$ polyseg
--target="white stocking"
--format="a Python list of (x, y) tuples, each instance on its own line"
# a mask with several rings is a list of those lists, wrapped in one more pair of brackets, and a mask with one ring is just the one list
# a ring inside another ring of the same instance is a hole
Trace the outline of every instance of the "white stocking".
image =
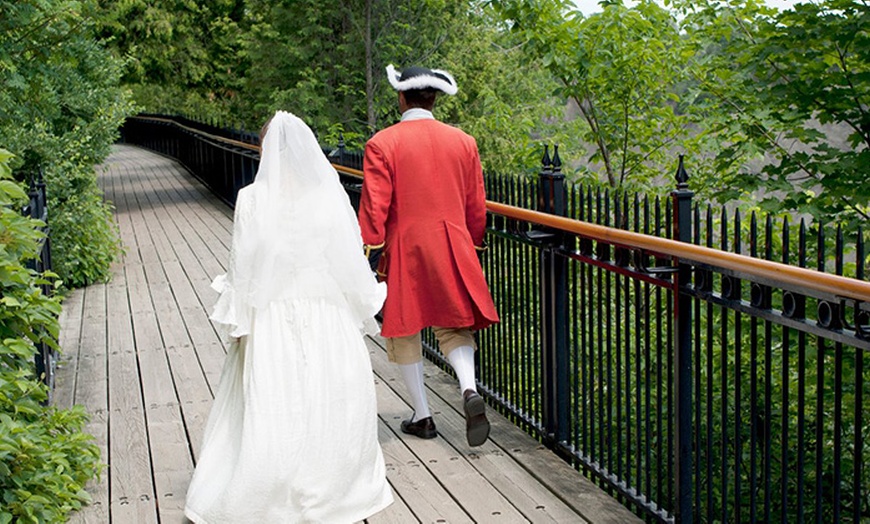
[(410, 394), (414, 413), (413, 422), (432, 416), (429, 409), (423, 378), (423, 362), (421, 361), (414, 364), (399, 365), (400, 370), (404, 380), (407, 389)]
[(447, 357), (457, 376), (459, 381), (461, 393), (469, 389), (476, 391), (476, 385), (474, 373), (474, 349), (469, 346), (461, 346), (452, 350)]

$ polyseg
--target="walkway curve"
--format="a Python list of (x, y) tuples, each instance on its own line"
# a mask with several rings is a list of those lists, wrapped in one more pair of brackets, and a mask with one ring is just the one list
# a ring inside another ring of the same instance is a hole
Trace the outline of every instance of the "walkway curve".
[[(208, 287), (212, 278), (224, 270), (231, 238), (233, 212), (175, 161), (130, 145), (115, 145), (111, 157), (101, 166), (99, 180), (107, 199), (112, 202), (125, 253), (113, 267), (111, 281), (74, 291), (65, 301), (61, 321), (62, 357), (58, 367), (56, 404), (64, 408), (79, 403), (92, 415), (87, 430), (95, 436), (108, 467), (99, 482), (89, 487), (94, 502), (72, 517), (71, 522), (118, 523), (184, 523), (182, 512), (185, 493), (198, 453), (204, 428), (226, 350), (207, 314), (217, 295)], [(441, 436), (428, 442), (401, 434), (399, 424), (410, 412), (397, 370), (386, 361), (382, 339), (368, 339), (378, 395), (379, 434), (396, 503), (367, 522), (376, 523), (452, 522), (488, 522), (609, 523), (641, 522), (633, 514), (504, 418), (492, 413), (492, 439), (479, 448), (468, 448), (464, 438), (464, 422), (455, 381), (429, 363), (425, 365), (432, 406)]]

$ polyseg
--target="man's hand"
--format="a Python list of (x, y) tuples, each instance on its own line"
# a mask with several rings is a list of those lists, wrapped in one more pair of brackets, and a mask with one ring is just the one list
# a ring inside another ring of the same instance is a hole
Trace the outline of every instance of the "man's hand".
[(481, 266), (483, 265), (483, 258), (485, 253), (488, 249), (488, 245), (485, 241), (479, 246), (475, 246), (475, 251), (476, 253)]

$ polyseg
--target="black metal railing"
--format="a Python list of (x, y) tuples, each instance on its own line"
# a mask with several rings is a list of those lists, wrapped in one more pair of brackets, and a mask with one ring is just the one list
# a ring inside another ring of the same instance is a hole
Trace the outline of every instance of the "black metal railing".
[[(44, 235), (40, 241), (39, 252), (36, 258), (27, 261), (26, 266), (41, 275), (52, 270), (50, 232), (48, 221), (48, 211), (46, 185), (41, 169), (29, 176), (29, 202), (22, 208), (21, 213), (25, 216), (42, 221), (41, 229)], [(34, 358), (34, 363), (37, 376), (48, 386), (48, 397), (45, 403), (50, 403), (52, 399), (55, 381), (55, 374), (58, 355), (56, 350), (44, 341), (36, 343), (36, 354)], [(50, 297), (54, 294), (54, 287), (46, 280), (40, 287), (43, 294)]]
[[(483, 262), (502, 322), (479, 333), (479, 386), (495, 407), (647, 519), (664, 522), (863, 522), (870, 518), (870, 446), (865, 442), (870, 434), (870, 368), (864, 356), (870, 348), (870, 285), (866, 280), (866, 234), (859, 229), (848, 242), (844, 233), (801, 222), (797, 229), (786, 219), (749, 217), (694, 204), (681, 158), (675, 188), (667, 200), (570, 185), (562, 174), (558, 151), (545, 155), (537, 179), (487, 176), (490, 250)], [(175, 124), (170, 119), (133, 118), (123, 128), (126, 139), (178, 158), (227, 201), (254, 175), (256, 147), (241, 147)], [(338, 168), (349, 191), (359, 191), (360, 164)], [(327, 150), (338, 164), (348, 152)], [(430, 348), (429, 357), (445, 365), (437, 351)]]
[[(553, 196), (553, 186), (565, 183), (557, 169), (546, 168), (537, 181), (489, 179), (488, 195), (528, 209), (530, 203), (610, 229), (560, 231), (502, 217), (495, 221), (487, 272), (493, 283), (503, 323), (482, 333), (482, 378), (495, 397), (543, 441), (599, 479), (603, 485), (653, 519), (664, 521), (862, 522), (870, 516), (870, 492), (867, 395), (870, 372), (864, 356), (870, 345), (870, 318), (867, 301), (865, 233), (856, 231), (850, 244), (838, 230), (832, 240), (818, 227), (812, 235), (802, 222), (796, 250), (787, 219), (778, 231), (770, 217), (761, 226), (755, 215), (746, 224), (739, 215), (693, 205), (683, 182), (664, 202), (630, 195), (609, 195), (566, 185), (563, 208)], [(694, 246), (717, 247), (718, 251), (679, 253), (656, 244), (656, 238), (678, 240)], [(827, 286), (823, 278), (847, 272), (854, 279), (842, 279), (865, 290), (860, 296)], [(804, 267), (815, 257), (818, 271), (789, 276), (790, 266)], [(755, 259), (783, 261), (787, 266), (756, 268)], [(644, 243), (618, 235), (622, 229), (644, 233)], [(727, 257), (740, 252), (750, 257)]]

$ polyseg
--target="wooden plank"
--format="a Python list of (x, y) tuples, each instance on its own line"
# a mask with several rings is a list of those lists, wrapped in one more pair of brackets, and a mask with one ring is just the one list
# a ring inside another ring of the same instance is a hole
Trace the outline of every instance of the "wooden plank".
[[(165, 307), (160, 302), (156, 305), (161, 325), (166, 324), (168, 331), (163, 334), (174, 338), (166, 342), (168, 348), (174, 348), (174, 353), (170, 352), (170, 358), (175, 354), (179, 356), (189, 353), (188, 358), (196, 358), (210, 386), (209, 399), (216, 385), (222, 366), (225, 350), (215, 329), (203, 311), (203, 302), (191, 286), (191, 275), (185, 271), (178, 259), (176, 248), (183, 249), (183, 240), (170, 222), (155, 220), (150, 227), (155, 244), (155, 251), (159, 256), (164, 275), (174, 298), (173, 302)], [(193, 395), (189, 398), (181, 397), (184, 411), (190, 410), (193, 421), (202, 418), (205, 410), (200, 404), (206, 399), (201, 395)], [(191, 376), (196, 373), (189, 360), (179, 360), (183, 373)], [(216, 293), (208, 287), (208, 303), (212, 304), (217, 297)], [(186, 344), (193, 344), (194, 351), (181, 351)], [(201, 428), (198, 432), (194, 426), (188, 426), (197, 436), (201, 436)], [(194, 438), (194, 447), (198, 449), (199, 438)], [(201, 277), (206, 286), (211, 283), (209, 279)], [(187, 330), (182, 333), (181, 325)]]
[[(184, 323), (187, 328), (189, 337), (195, 347), (211, 347), (215, 343), (220, 343), (220, 338), (211, 322), (207, 318), (204, 308), (210, 308), (218, 296), (210, 287), (211, 278), (204, 271), (197, 256), (190, 249), (187, 238), (183, 236), (175, 219), (160, 221), (160, 226), (164, 243), (158, 244), (157, 248), (165, 258), (163, 260), (163, 267), (172, 288)], [(212, 364), (205, 365), (207, 374), (219, 374), (220, 363), (216, 366)], [(178, 213), (171, 213), (173, 218)], [(206, 362), (201, 357), (200, 362)]]
[[(152, 230), (156, 248), (161, 254), (163, 265), (181, 311), (183, 319), (207, 377), (213, 389), (219, 376), (225, 349), (214, 326), (206, 317), (218, 295), (210, 287), (211, 280), (216, 274), (210, 274), (203, 268), (204, 259), (215, 258), (207, 252), (194, 253), (189, 246), (189, 237), (199, 238), (199, 232), (186, 220), (178, 218), (188, 216), (187, 209), (191, 204), (183, 194), (173, 196), (170, 192), (160, 189), (167, 176), (155, 177), (149, 181), (149, 198), (153, 208), (158, 205), (182, 205), (174, 212), (163, 215), (169, 217)], [(187, 180), (180, 179), (169, 186), (176, 187), (186, 187), (188, 192), (200, 183), (188, 176)], [(226, 225), (220, 232), (226, 236), (231, 226), (231, 214), (221, 216)], [(224, 267), (214, 260), (213, 268)], [(216, 200), (211, 199), (212, 204), (225, 205)], [(179, 170), (170, 170), (170, 175), (177, 174)], [(215, 361), (214, 356), (221, 357)]]
[(88, 380), (76, 380), (75, 402), (83, 405), (89, 413), (105, 412), (108, 408), (106, 363), (107, 333), (106, 306), (105, 301), (106, 287), (103, 283), (88, 287), (85, 291), (83, 327), (82, 325), (79, 371)]
[[(384, 457), (387, 471), (387, 477), (393, 489), (394, 497), (402, 499), (411, 510), (419, 522), (446, 522), (455, 523), (474, 522), (462, 507), (456, 502), (435, 477), (396, 434), (384, 420), (385, 416), (381, 415), (379, 426), (379, 439)], [(378, 399), (379, 411), (384, 411), (381, 407), (381, 394), (388, 394), (382, 386), (378, 391)], [(392, 418), (391, 414), (387, 413), (386, 418)]]
[[(149, 209), (142, 212), (154, 247), (145, 264), (146, 275), (149, 283), (156, 282), (157, 286), (152, 286), (152, 298), (171, 369), (172, 379), (176, 385), (185, 432), (183, 442), (186, 451), (192, 448), (198, 453), (212, 399), (212, 395), (182, 319), (180, 305), (185, 304), (199, 311), (203, 308), (191, 287), (189, 278), (178, 259), (177, 249), (184, 249), (186, 240), (175, 234), (172, 226), (173, 218), (180, 213), (179, 207), (158, 199), (154, 189), (155, 181), (165, 177), (161, 172), (142, 184), (142, 191), (148, 195), (145, 203), (140, 201), (141, 207)], [(155, 474), (164, 476), (164, 484), (173, 488), (162, 495), (168, 498), (175, 495), (179, 510), (183, 510), (183, 501), (189, 479), (192, 474), (192, 461), (181, 461), (186, 467), (175, 470), (167, 469)], [(177, 455), (181, 453), (182, 435), (177, 424), (168, 423), (161, 430), (169, 432), (166, 439), (178, 448), (162, 450), (161, 454)], [(213, 327), (208, 323), (207, 335), (214, 337)], [(154, 210), (161, 208), (169, 211), (158, 215)]]
[(187, 245), (178, 245), (186, 240), (179, 235), (177, 230), (172, 232), (171, 225), (166, 232), (167, 236), (174, 245), (175, 252), (178, 258), (177, 263), (165, 265), (167, 275), (175, 290), (178, 303), (182, 310), (189, 309), (203, 310), (210, 309), (218, 295), (210, 287), (212, 279), (218, 274), (208, 275), (198, 264), (198, 260)]
[(203, 212), (203, 199), (195, 196), (199, 194), (192, 190), (192, 186), (199, 183), (194, 179), (184, 178), (183, 168), (176, 166), (165, 175), (156, 181), (162, 191), (158, 194), (169, 199), (179, 211), (177, 218), (181, 218), (176, 223), (208, 275), (223, 272), (223, 266), (216, 262), (227, 260), (233, 221), (224, 219), (219, 221)]
[[(208, 230), (219, 231), (215, 226), (221, 226), (226, 233), (231, 233), (232, 229), (231, 223), (233, 215), (232, 209), (182, 166), (178, 166), (168, 174), (178, 182), (176, 186), (187, 201), (197, 203), (193, 208)], [(224, 244), (228, 248), (230, 244)]]
[[(442, 392), (453, 397), (447, 400), (436, 394), (429, 396), (430, 409), (439, 413), (436, 423), (440, 435), (451, 443), (458, 443), (457, 448), (492, 486), (508, 500), (527, 519), (533, 522), (554, 523), (582, 520), (578, 513), (521, 466), (491, 439), (477, 448), (469, 448), (466, 443), (465, 422), (460, 410), (461, 402), (456, 380), (432, 366), (427, 372), (427, 385), (431, 386), (430, 382), (437, 382), (446, 386)], [(397, 368), (387, 361), (385, 352), (378, 347), (372, 352), (373, 364), (378, 368), (378, 374), (400, 390), (404, 389)], [(493, 424), (501, 417), (490, 409), (488, 416)], [(525, 440), (541, 447), (524, 433)], [(573, 476), (580, 476), (572, 468)]]
[[(204, 308), (210, 308), (218, 296), (209, 286), (210, 281), (202, 272), (201, 268), (196, 270), (193, 256), (184, 244), (184, 239), (178, 235), (178, 231), (169, 224), (162, 223), (163, 236), (167, 240), (167, 244), (158, 243), (157, 248), (163, 258), (163, 268), (177, 304), (177, 309), (180, 313), (187, 328), (190, 339), (195, 346), (208, 345), (220, 341), (220, 337), (209, 320)], [(198, 281), (201, 289), (198, 295), (191, 282), (193, 273), (199, 275)], [(171, 253), (179, 258), (173, 261)], [(190, 267), (185, 270), (185, 263)], [(207, 300), (208, 306), (203, 305)]]
[(122, 271), (115, 273), (109, 289), (109, 301), (111, 314), (109, 332), (110, 345), (109, 358), (110, 394), (112, 404), (109, 419), (110, 437), (110, 480), (112, 492), (111, 510), (114, 521), (145, 522), (157, 522), (157, 512), (154, 503), (154, 492), (144, 406), (141, 391), (138, 360), (135, 351), (134, 331), (132, 313), (149, 312), (150, 300), (138, 257), (140, 246), (136, 234), (133, 207), (128, 196), (128, 180), (135, 175), (135, 165), (124, 163), (106, 174), (111, 183), (105, 186), (112, 188), (120, 234), (125, 248)]
[[(167, 238), (175, 251), (184, 274), (198, 299), (198, 306), (210, 308), (217, 296), (210, 288), (211, 279), (224, 272), (224, 266), (228, 257), (228, 250), (225, 246), (230, 238), (212, 234), (212, 228), (206, 227), (191, 211), (191, 207), (197, 207), (196, 202), (190, 203), (185, 196), (178, 191), (178, 186), (186, 183), (188, 187), (195, 181), (171, 180), (171, 175), (153, 179), (151, 190), (152, 197), (166, 206), (172, 206), (176, 211), (162, 225)], [(179, 300), (182, 305), (193, 305), (192, 302)], [(229, 235), (224, 228), (218, 228), (223, 235)], [(230, 220), (226, 227), (232, 227)]]
[[(83, 405), (90, 418), (83, 431), (93, 436), (100, 449), (102, 461), (109, 461), (108, 438), (107, 360), (106, 356), (107, 340), (106, 311), (105, 297), (106, 285), (98, 284), (83, 290), (83, 305), (78, 370), (79, 378), (75, 383), (74, 403)], [(109, 521), (109, 476), (107, 472), (103, 472), (99, 479), (89, 482), (86, 488), (92, 498), (91, 504), (71, 516), (71, 522), (84, 523), (104, 523)]]
[(160, 518), (160, 522), (182, 522), (185, 496), (190, 479), (193, 473), (193, 465), (186, 433), (181, 420), (181, 412), (178, 404), (172, 403), (163, 405), (151, 405), (147, 408), (149, 441), (151, 445), (151, 454), (154, 467), (154, 481)]
[[(580, 473), (506, 419), (493, 410), (487, 410), (492, 427), (489, 442), (472, 452), (476, 456), (474, 462), (499, 489), (512, 497), (517, 490), (528, 489), (526, 497), (510, 498), (518, 504), (523, 503), (522, 511), (530, 520), (546, 522), (551, 521), (562, 522), (566, 511), (574, 513), (580, 521), (608, 524), (643, 522), (639, 518)], [(434, 393), (429, 399), (433, 409), (437, 406), (442, 413), (437, 422), (439, 433), (443, 431), (451, 441), (464, 441), (464, 418), (461, 414), (461, 402), (456, 381), (426, 360), (427, 387)], [(373, 354), (373, 363), (384, 376), (398, 379), (397, 370), (387, 362), (385, 352)], [(527, 473), (513, 472), (510, 479), (504, 475), (494, 474), (491, 470), (494, 464), (503, 463), (503, 457), (507, 457)], [(459, 414), (460, 422), (454, 416), (443, 417), (446, 411)], [(500, 450), (498, 456), (489, 444), (494, 444)], [(546, 491), (530, 488), (537, 483)], [(487, 461), (479, 460), (486, 454), (490, 455)], [(379, 339), (378, 346), (383, 347), (383, 339)], [(538, 506), (543, 506), (544, 510), (537, 510)]]
[[(383, 413), (382, 420), (389, 425), (392, 431), (414, 454), (415, 458), (409, 465), (419, 465), (429, 471), (448, 492), (450, 497), (455, 500), (474, 521), (484, 520), (488, 522), (526, 522), (526, 520), (507, 499), (492, 486), (489, 482), (452, 443), (440, 438), (425, 440), (403, 434), (399, 427), (402, 418), (406, 417), (411, 410), (395, 391), (391, 389), (382, 381), (377, 382), (379, 412)], [(417, 512), (417, 504), (411, 504), (412, 508)], [(431, 498), (431, 494), (426, 492), (427, 501)], [(418, 514), (425, 522), (429, 519)], [(453, 523), (455, 517), (446, 520)]]
[(112, 314), (109, 320), (109, 397), (111, 402), (109, 416), (109, 454), (112, 519), (119, 522), (158, 522), (154, 500), (154, 488), (151, 471), (152, 467), (146, 425), (145, 411), (141, 394), (139, 368), (135, 347), (133, 331), (133, 320), (128, 309), (122, 305), (125, 300), (124, 288), (114, 285), (111, 294)]
[[(82, 341), (80, 355), (82, 359), (79, 366), (75, 401), (84, 405), (89, 412), (90, 420), (84, 430), (93, 436), (99, 448), (102, 460), (107, 463), (108, 469), (102, 471), (98, 478), (89, 482), (86, 488), (92, 498), (90, 505), (71, 515), (70, 523), (101, 524), (110, 521), (111, 506), (110, 497), (111, 458), (109, 439), (109, 425), (110, 413), (108, 395), (108, 356), (107, 285), (98, 285), (82, 290), (86, 297), (82, 323)], [(114, 279), (119, 274), (123, 277), (122, 257), (110, 268)], [(98, 291), (100, 295), (98, 302), (91, 300), (91, 295)], [(93, 399), (100, 399), (98, 404), (93, 404)]]
[(187, 434), (187, 438), (190, 448), (193, 466), (197, 463), (200, 456), (201, 448), (208, 418), (213, 403), (213, 399), (194, 401), (196, 400), (185, 401), (181, 408)]
[[(196, 256), (196, 261), (190, 253), (190, 239), (198, 240), (199, 232), (188, 228), (188, 234), (183, 235), (180, 228), (185, 224), (176, 217), (187, 215), (186, 204), (179, 199), (174, 200), (160, 189), (162, 181), (167, 179), (167, 170), (162, 170), (142, 182), (137, 193), (147, 195), (140, 205), (154, 248), (147, 259), (143, 250), (143, 261), (163, 339), (180, 403), (184, 423), (191, 448), (198, 454), (212, 400), (212, 394), (186, 329), (185, 321), (201, 324), (196, 330), (202, 340), (208, 341), (208, 347), (213, 347), (216, 335), (210, 322), (201, 315), (202, 305), (198, 295), (191, 284), (202, 271), (197, 271), (197, 263), (210, 256), (209, 252), (202, 250)], [(224, 355), (222, 347), (218, 346), (218, 353), (214, 373), (219, 374)], [(207, 288), (211, 280), (201, 276), (197, 279)], [(178, 251), (187, 255), (183, 265)], [(210, 300), (217, 296), (208, 290)], [(155, 209), (168, 210), (158, 214)]]
[(59, 319), (59, 344), (60, 350), (56, 370), (53, 400), (54, 405), (62, 409), (69, 409), (74, 403), (76, 382), (81, 344), (81, 335), (83, 319), (84, 290), (78, 289), (70, 293), (62, 302), (62, 309)]
[(207, 381), (213, 393), (215, 392), (218, 386), (226, 353), (226, 346), (221, 342), (213, 342), (208, 344), (196, 344), (194, 347), (202, 365)]
[(171, 372), (180, 404), (184, 426), (194, 452), (194, 457), (198, 456), (211, 403), (213, 398), (213, 394), (180, 314), (175, 303), (155, 294), (154, 298), (155, 302), (167, 302), (166, 308), (158, 307), (157, 317), (170, 365)]
[[(143, 210), (143, 201), (137, 198), (141, 212), (134, 217), (134, 226), (140, 246), (139, 253), (143, 253), (148, 260), (140, 259), (141, 263), (128, 265), (128, 277), (131, 273), (139, 280), (147, 282), (146, 286), (148, 310), (138, 312), (134, 318), (134, 331), (141, 381), (157, 505), (161, 522), (179, 521), (183, 518), (184, 496), (193, 468), (189, 445), (183, 419), (157, 310), (164, 312), (171, 311), (174, 305), (173, 291), (168, 284), (159, 257), (150, 256), (155, 251), (152, 233), (153, 222), (159, 220), (151, 207)], [(149, 249), (141, 249), (143, 244)]]

